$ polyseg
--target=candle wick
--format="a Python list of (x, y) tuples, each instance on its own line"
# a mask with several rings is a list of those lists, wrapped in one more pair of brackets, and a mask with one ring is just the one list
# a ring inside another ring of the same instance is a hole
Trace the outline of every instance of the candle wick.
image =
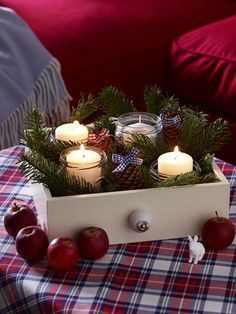
[(175, 155), (174, 160), (176, 160), (178, 156), (176, 156)]
[(84, 153), (82, 154), (83, 158), (85, 158), (85, 154)]

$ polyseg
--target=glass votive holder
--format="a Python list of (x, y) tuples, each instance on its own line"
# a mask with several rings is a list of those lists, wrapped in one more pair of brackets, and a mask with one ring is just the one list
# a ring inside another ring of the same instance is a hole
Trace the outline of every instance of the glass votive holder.
[[(161, 181), (166, 179), (172, 176), (170, 175), (168, 175), (158, 172), (158, 160), (154, 160), (156, 161), (153, 161), (150, 167), (150, 171), (152, 179), (155, 181)], [(199, 165), (196, 161), (193, 161), (193, 171), (198, 171), (196, 172), (201, 173), (201, 169)]]
[(82, 143), (80, 146), (75, 146), (64, 150), (60, 155), (60, 161), (66, 168), (69, 174), (77, 177), (81, 179), (82, 178), (88, 182), (97, 189), (100, 189), (101, 184), (100, 180), (104, 175), (105, 168), (105, 164), (107, 159), (106, 153), (102, 150), (100, 148), (89, 146), (84, 147)]
[(160, 133), (162, 129), (162, 123), (160, 117), (154, 114), (145, 112), (132, 112), (128, 113), (125, 113), (118, 117), (116, 124), (116, 128), (115, 135), (117, 139), (126, 142), (130, 140), (133, 134), (143, 134), (149, 137), (155, 138), (160, 135)]

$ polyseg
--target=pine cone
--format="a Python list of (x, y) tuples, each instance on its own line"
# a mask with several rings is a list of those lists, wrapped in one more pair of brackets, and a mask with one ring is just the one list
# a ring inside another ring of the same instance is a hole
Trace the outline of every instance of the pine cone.
[(161, 114), (161, 118), (163, 127), (163, 133), (165, 141), (171, 146), (176, 146), (178, 142), (178, 137), (181, 126), (181, 119), (180, 115), (174, 112), (168, 112)]
[(101, 149), (107, 153), (108, 155), (108, 153), (112, 153), (114, 150), (114, 138), (111, 136), (103, 138), (100, 142), (96, 143), (93, 143), (89, 142), (88, 144), (91, 146), (97, 147)]
[(141, 167), (140, 165), (136, 165), (130, 164), (132, 165), (128, 165), (122, 172), (116, 172), (115, 174), (116, 180), (117, 178), (118, 183), (122, 190), (128, 190), (139, 189), (144, 188), (145, 184), (142, 174)]

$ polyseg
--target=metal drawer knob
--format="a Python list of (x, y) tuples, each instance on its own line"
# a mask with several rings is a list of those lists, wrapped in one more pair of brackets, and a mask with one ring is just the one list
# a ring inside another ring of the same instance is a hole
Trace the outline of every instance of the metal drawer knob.
[(138, 232), (143, 232), (147, 231), (150, 227), (151, 226), (152, 218), (151, 214), (145, 211), (140, 210), (136, 210), (130, 215), (129, 220), (130, 227), (135, 231)]

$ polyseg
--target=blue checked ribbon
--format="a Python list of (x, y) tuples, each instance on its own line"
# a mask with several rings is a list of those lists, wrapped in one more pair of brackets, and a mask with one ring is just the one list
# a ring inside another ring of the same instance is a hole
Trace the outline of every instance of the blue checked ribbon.
[(167, 117), (163, 114), (160, 114), (160, 115), (164, 129), (166, 127), (175, 126), (180, 127), (181, 125), (181, 117), (178, 115), (177, 115), (173, 117)]
[(115, 172), (120, 172), (124, 170), (129, 164), (137, 164), (141, 165), (143, 161), (143, 159), (134, 157), (138, 154), (139, 150), (138, 149), (133, 147), (129, 155), (125, 156), (120, 155), (116, 154), (113, 154), (112, 157), (112, 161), (116, 163), (121, 163), (112, 171)]

